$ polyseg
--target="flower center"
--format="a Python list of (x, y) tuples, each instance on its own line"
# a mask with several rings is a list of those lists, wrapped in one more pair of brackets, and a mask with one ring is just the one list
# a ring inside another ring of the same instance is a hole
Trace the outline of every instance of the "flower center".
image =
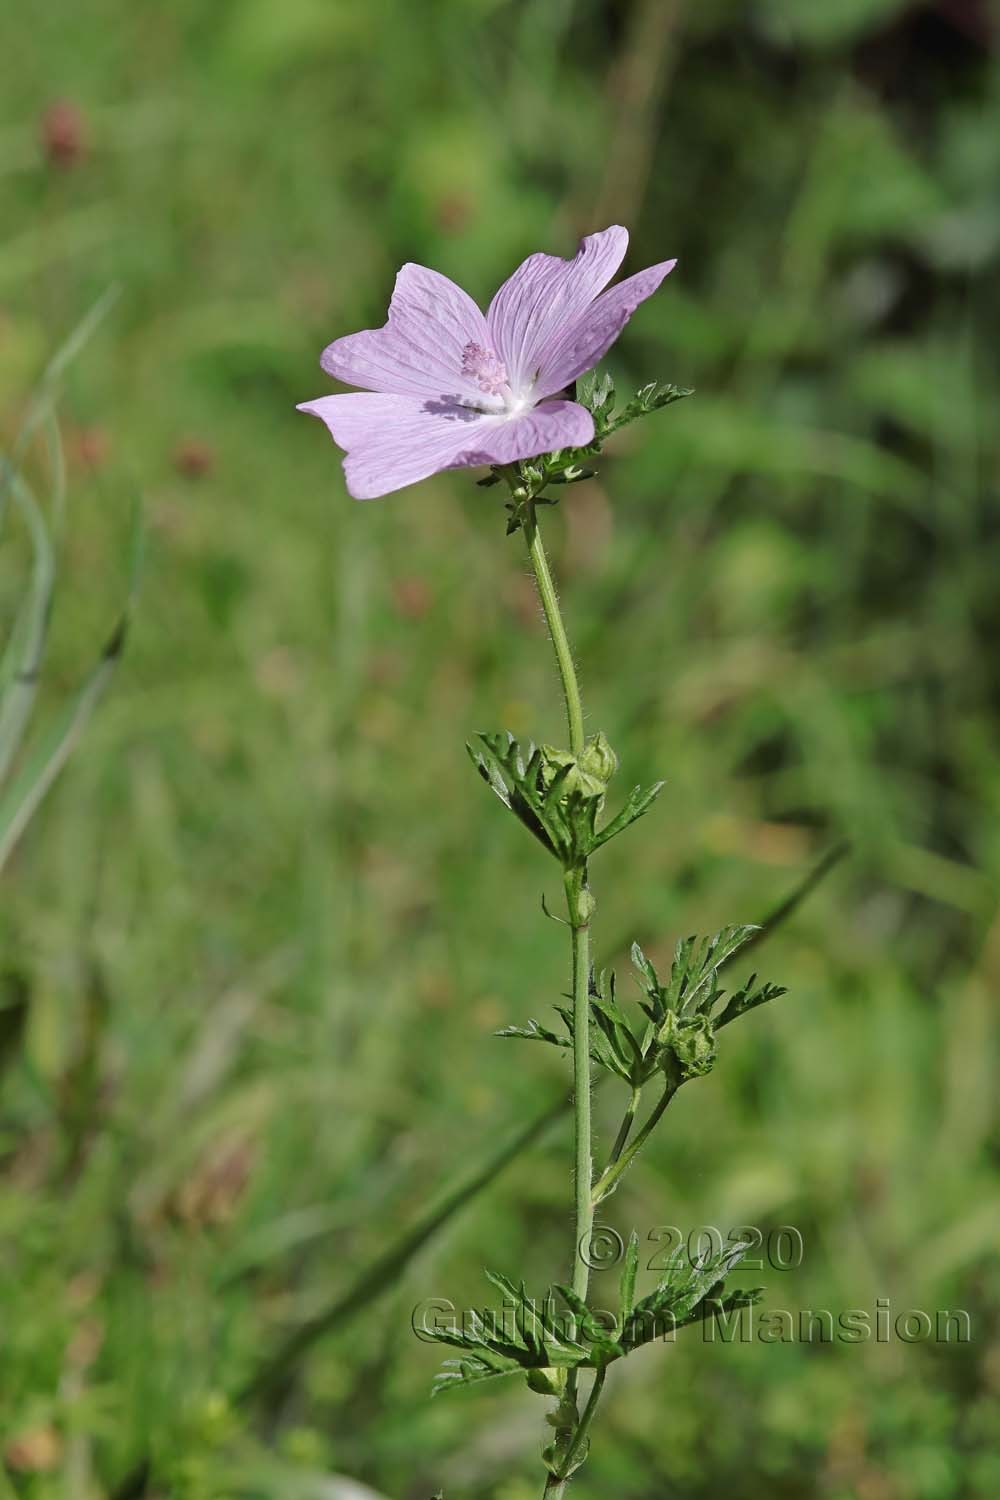
[(491, 396), (501, 395), (508, 381), (507, 371), (503, 362), (494, 351), (475, 342), (470, 342), (463, 348), (462, 373), (474, 379), (480, 390)]

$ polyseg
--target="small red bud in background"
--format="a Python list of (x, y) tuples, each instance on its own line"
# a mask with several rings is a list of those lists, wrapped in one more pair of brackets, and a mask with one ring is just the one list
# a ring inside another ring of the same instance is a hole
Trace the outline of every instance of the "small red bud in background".
[(43, 113), (41, 120), (41, 139), (46, 160), (52, 166), (62, 169), (68, 169), (76, 165), (86, 152), (88, 143), (86, 119), (81, 109), (70, 100), (54, 101)]
[(98, 426), (72, 428), (67, 435), (67, 446), (71, 462), (76, 468), (92, 473), (100, 472), (106, 465), (111, 453), (111, 439), (106, 429)]
[(61, 1463), (63, 1445), (60, 1436), (51, 1426), (43, 1425), (24, 1431), (9, 1439), (3, 1451), (3, 1457), (9, 1468), (21, 1473), (44, 1473), (53, 1471)]
[(398, 613), (405, 618), (415, 620), (422, 618), (431, 607), (433, 601), (430, 588), (424, 579), (415, 575), (397, 578), (392, 585), (393, 602)]
[(467, 228), (474, 216), (474, 203), (468, 194), (457, 191), (441, 197), (436, 206), (436, 220), (441, 231), (447, 234), (458, 234)]
[(189, 436), (177, 443), (173, 453), (173, 463), (176, 471), (187, 479), (196, 480), (211, 472), (215, 464), (215, 450), (206, 440)]

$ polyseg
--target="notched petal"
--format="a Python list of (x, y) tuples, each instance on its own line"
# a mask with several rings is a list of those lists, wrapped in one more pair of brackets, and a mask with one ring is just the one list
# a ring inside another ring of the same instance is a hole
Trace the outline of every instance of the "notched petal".
[(321, 367), (339, 381), (378, 393), (479, 399), (483, 396), (475, 380), (462, 368), (469, 344), (486, 345), (489, 337), (484, 316), (471, 297), (447, 277), (431, 269), (408, 262), (397, 275), (386, 324), (380, 329), (366, 330), (337, 339), (322, 352)]
[(594, 367), (615, 341), (638, 306), (656, 291), (677, 262), (672, 259), (648, 268), (626, 279), (599, 296), (572, 326), (566, 328), (548, 346), (538, 372), (536, 391), (545, 396), (563, 389), (580, 375)]
[(615, 225), (582, 239), (576, 256), (571, 260), (538, 253), (527, 258), (495, 294), (487, 315), (492, 343), (506, 367), (514, 391), (521, 394), (530, 385), (550, 343), (584, 313), (619, 268), (628, 246), (628, 232), (624, 227)]

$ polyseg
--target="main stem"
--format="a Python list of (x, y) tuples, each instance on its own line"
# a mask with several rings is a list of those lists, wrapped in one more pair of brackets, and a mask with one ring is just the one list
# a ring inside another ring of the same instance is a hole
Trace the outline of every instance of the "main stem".
[[(578, 1296), (585, 1301), (589, 1284), (588, 1248), (593, 1227), (591, 1091), (589, 1026), (590, 922), (592, 903), (588, 887), (585, 860), (565, 869), (564, 883), (572, 945), (572, 983), (574, 1030), (575, 1218), (571, 1285)], [(582, 703), (573, 658), (539, 529), (534, 504), (527, 502), (522, 522), (538, 592), (556, 657), (564, 695), (571, 753), (580, 756), (585, 746)], [(548, 1500), (562, 1500), (566, 1481), (550, 1474), (544, 1493)], [(581, 1423), (588, 1426), (603, 1382), (598, 1381)], [(575, 1370), (567, 1375), (567, 1394), (575, 1399), (577, 1379)], [(581, 1440), (586, 1428), (578, 1424), (576, 1437)]]
[(534, 504), (529, 501), (522, 524), (543, 610), (555, 652), (564, 694), (571, 752), (576, 756), (582, 753), (585, 741), (581, 697), (571, 650), (563, 622), (556, 592), (538, 527)]
[(568, 909), (572, 933), (572, 976), (574, 1032), (575, 1203), (575, 1235), (572, 1286), (577, 1295), (586, 1301), (589, 1282), (589, 1252), (594, 1212), (592, 1193), (592, 1148), (589, 1016), (590, 933), (589, 916), (581, 907), (581, 896), (588, 895), (585, 868), (567, 872), (565, 883)]
[[(593, 1224), (589, 1007), (590, 945), (590, 896), (587, 887), (587, 871), (585, 861), (566, 869), (564, 880), (568, 914), (572, 937), (572, 983), (574, 1026), (575, 1208), (575, 1232), (572, 1284), (576, 1294), (585, 1300), (589, 1284), (588, 1247)], [(581, 755), (585, 743), (581, 697), (575, 667), (554, 584), (538, 526), (534, 503), (528, 502), (522, 522), (542, 607), (556, 656), (564, 695), (571, 754)]]

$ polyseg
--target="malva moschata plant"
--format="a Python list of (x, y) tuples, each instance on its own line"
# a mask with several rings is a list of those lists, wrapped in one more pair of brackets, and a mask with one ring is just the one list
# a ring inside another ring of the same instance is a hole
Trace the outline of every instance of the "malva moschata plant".
[[(596, 907), (589, 871), (594, 855), (648, 811), (664, 783), (632, 789), (617, 812), (606, 812), (606, 801), (619, 761), (602, 732), (587, 737), (577, 675), (539, 527), (538, 508), (556, 503), (548, 490), (590, 478), (605, 440), (621, 427), (692, 393), (672, 384), (649, 384), (619, 408), (610, 378), (593, 376), (579, 392), (575, 382), (594, 369), (639, 305), (657, 290), (676, 262), (669, 259), (605, 289), (625, 257), (628, 231), (614, 226), (583, 239), (574, 260), (532, 254), (500, 288), (485, 315), (464, 291), (436, 271), (408, 263), (398, 274), (385, 326), (337, 339), (321, 356), (325, 372), (363, 390), (320, 397), (299, 408), (320, 418), (343, 450), (347, 489), (359, 500), (384, 495), (444, 469), (487, 465), (481, 486), (507, 485), (507, 534), (523, 533), (557, 662), (568, 724), (565, 746), (523, 744), (506, 732), (480, 734), (469, 750), (482, 778), (561, 869), (571, 947), (571, 1007), (556, 1006), (562, 1028), (508, 1026), (499, 1035), (540, 1041), (572, 1053), (575, 1137), (573, 1246), (569, 1279), (530, 1297), (523, 1280), (487, 1271), (508, 1315), (428, 1330), (432, 1337), (457, 1350), (435, 1383), (438, 1391), (521, 1372), (531, 1390), (550, 1400), (543, 1497), (558, 1500), (588, 1455), (591, 1430), (609, 1366), (658, 1336), (754, 1302), (761, 1289), (726, 1291), (727, 1278), (748, 1247), (740, 1242), (692, 1259), (676, 1254), (649, 1293), (637, 1301), (638, 1239), (633, 1231), (623, 1257), (618, 1314), (613, 1328), (588, 1305), (590, 1242), (596, 1210), (614, 1191), (682, 1085), (712, 1070), (721, 1029), (784, 991), (753, 976), (726, 997), (719, 974), (757, 930), (745, 924), (678, 943), (669, 975), (661, 977), (636, 943), (630, 952), (640, 991), (635, 1011), (618, 999), (613, 972), (594, 973), (590, 936)], [(595, 1069), (612, 1075), (625, 1089), (623, 1117), (605, 1158), (595, 1170), (590, 1101)]]

